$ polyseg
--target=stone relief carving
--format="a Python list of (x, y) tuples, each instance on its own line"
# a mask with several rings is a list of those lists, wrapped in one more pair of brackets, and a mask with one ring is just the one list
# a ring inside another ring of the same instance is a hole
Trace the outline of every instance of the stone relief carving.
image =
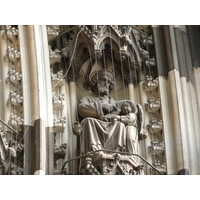
[(145, 105), (146, 111), (152, 113), (159, 111), (161, 106), (161, 103), (160, 99), (156, 100), (155, 99), (154, 97), (150, 97), (147, 99), (148, 103), (146, 104)]
[(59, 25), (50, 25), (52, 26), (47, 26), (47, 30), (48, 38), (49, 42), (53, 40), (55, 37), (59, 35)]
[[(147, 135), (147, 131), (143, 129), (144, 123), (143, 110), (139, 103), (137, 106), (132, 102), (128, 100), (124, 100), (117, 102), (109, 96), (110, 91), (114, 90), (113, 78), (114, 76), (112, 71), (108, 70), (99, 70), (98, 73), (91, 77), (90, 82), (91, 89), (93, 93), (88, 96), (83, 97), (80, 101), (78, 108), (79, 114), (83, 119), (80, 124), (77, 123), (73, 126), (78, 129), (73, 131), (76, 134), (80, 134), (80, 130), (82, 130), (81, 135), (82, 139), (81, 144), (81, 152), (86, 153), (90, 151), (101, 150), (101, 149), (121, 151), (122, 152), (138, 153), (138, 140), (146, 139)], [(96, 153), (99, 155), (107, 155), (102, 150)], [(132, 156), (128, 157), (135, 162), (139, 166), (136, 159)], [(83, 142), (87, 140), (87, 143)]]
[(159, 85), (158, 80), (158, 78), (157, 78), (153, 80), (152, 76), (147, 76), (146, 81), (147, 82), (143, 83), (143, 87), (145, 91), (152, 91), (157, 89)]
[(10, 69), (7, 74), (8, 74), (8, 76), (6, 80), (6, 83), (11, 83), (15, 86), (19, 86), (20, 82), (22, 78), (22, 75), (15, 70), (14, 69)]
[(63, 70), (60, 71), (58, 71), (55, 75), (52, 71), (51, 76), (52, 86), (53, 88), (56, 87), (62, 86), (64, 84), (63, 75)]
[(57, 49), (54, 50), (54, 51), (50, 49), (49, 55), (50, 61), (50, 65), (52, 65), (58, 62), (59, 64), (61, 61), (61, 51)]
[(22, 103), (23, 103), (23, 97), (19, 95), (15, 92), (11, 90), (9, 94), (9, 96), (7, 102), (7, 106), (11, 105), (10, 104), (16, 107), (16, 108), (20, 108)]
[(19, 67), (20, 63), (20, 52), (12, 47), (10, 46), (9, 45), (6, 51), (6, 54), (4, 58), (4, 60), (8, 62), (10, 61), (13, 65), (10, 66), (14, 69), (16, 68), (14, 67)]
[(65, 128), (66, 120), (66, 115), (65, 117), (59, 118), (60, 119), (54, 118), (54, 132), (57, 133), (63, 132)]
[(53, 94), (52, 100), (53, 98), (53, 110), (56, 111), (56, 110), (63, 109), (64, 105), (65, 97), (65, 93), (62, 93), (62, 94), (58, 96), (54, 95)]
[[(18, 40), (17, 35), (18, 37), (18, 32), (19, 32), (17, 28), (16, 30), (16, 28), (9, 25), (6, 25), (4, 29), (5, 30), (2, 36), (4, 40), (5, 39), (9, 39), (14, 45), (14, 49), (15, 47), (17, 50), (18, 46)], [(10, 45), (12, 45), (11, 43)]]

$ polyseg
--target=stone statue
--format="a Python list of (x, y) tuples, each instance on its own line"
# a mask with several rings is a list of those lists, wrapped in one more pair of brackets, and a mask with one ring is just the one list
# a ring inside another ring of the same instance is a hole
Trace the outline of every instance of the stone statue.
[[(127, 100), (116, 102), (109, 94), (114, 88), (114, 84), (113, 80), (114, 76), (112, 71), (104, 69), (105, 70), (100, 70), (91, 78), (90, 82), (90, 86), (93, 93), (89, 95), (82, 98), (78, 107), (79, 114), (83, 119), (81, 122), (82, 127), (80, 137), (81, 135), (81, 150), (83, 154), (92, 151), (104, 149), (109, 150), (115, 150), (125, 152), (127, 151), (131, 153), (138, 153), (137, 149), (138, 139), (146, 139), (146, 133), (143, 128), (143, 115), (141, 106), (138, 103), (137, 107), (133, 102)], [(98, 153), (102, 154), (105, 152), (100, 152)], [(138, 116), (140, 116), (138, 121)]]

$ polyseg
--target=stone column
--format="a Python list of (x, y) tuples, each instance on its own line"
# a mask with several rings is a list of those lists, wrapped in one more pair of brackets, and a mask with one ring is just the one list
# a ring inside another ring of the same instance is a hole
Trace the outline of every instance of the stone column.
[(53, 136), (52, 129), (53, 125), (51, 89), (50, 70), (49, 65), (49, 57), (47, 36), (46, 27), (44, 26), (26, 26), (28, 46), (27, 47), (29, 64), (30, 80), (31, 95), (32, 103), (31, 107), (32, 111), (33, 126), (32, 141), (33, 150), (32, 152), (35, 159), (32, 159), (34, 166), (31, 172), (36, 175), (53, 174)]
[(188, 148), (187, 139), (186, 126), (186, 122), (184, 108), (183, 94), (181, 89), (182, 87), (181, 85), (180, 72), (178, 60), (177, 50), (175, 36), (173, 26), (164, 26), (163, 31), (164, 34), (165, 46), (167, 62), (168, 71), (169, 89), (170, 98), (172, 109), (172, 113), (171, 118), (173, 118), (173, 122), (171, 122), (173, 125), (173, 131), (175, 139), (175, 144), (176, 154), (177, 164), (176, 162), (177, 172), (179, 174), (188, 174), (189, 172), (189, 167)]
[[(69, 90), (70, 107), (71, 115), (71, 124), (70, 128), (74, 122), (77, 121), (78, 114), (77, 109), (77, 102), (76, 87), (74, 74), (70, 74), (69, 76), (68, 74)], [(71, 148), (67, 150), (70, 151), (71, 158), (76, 157), (77, 155), (77, 136), (76, 136), (71, 132), (73, 131), (69, 131), (70, 136), (69, 137), (69, 141)], [(70, 166), (72, 173), (74, 173), (76, 174), (78, 170), (77, 161), (73, 161), (69, 166)]]
[(161, 108), (162, 112), (161, 114), (163, 122), (163, 129), (162, 134), (164, 135), (165, 149), (165, 156), (167, 167), (167, 174), (176, 174), (176, 156), (175, 152), (174, 139), (172, 121), (174, 119), (171, 119), (172, 113), (171, 114), (172, 109), (171, 104), (169, 97), (169, 91), (167, 78), (167, 74), (166, 70), (167, 66), (166, 59), (163, 51), (164, 39), (162, 34), (162, 30), (161, 26), (154, 25), (152, 28), (153, 28), (154, 43), (155, 46), (156, 60), (158, 72), (158, 78), (159, 84), (158, 91), (160, 95), (161, 103)]

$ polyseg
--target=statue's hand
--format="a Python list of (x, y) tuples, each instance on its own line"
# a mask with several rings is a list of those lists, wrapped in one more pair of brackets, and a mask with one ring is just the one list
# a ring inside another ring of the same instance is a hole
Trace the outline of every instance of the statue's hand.
[(110, 112), (114, 111), (114, 106), (113, 106), (109, 104), (102, 104), (102, 108), (105, 113), (112, 113)]
[(108, 122), (108, 118), (107, 120), (106, 116), (102, 116), (101, 119), (103, 121)]
[(139, 136), (139, 140), (143, 140), (147, 138), (148, 134), (148, 132), (144, 129), (142, 129), (138, 136)]

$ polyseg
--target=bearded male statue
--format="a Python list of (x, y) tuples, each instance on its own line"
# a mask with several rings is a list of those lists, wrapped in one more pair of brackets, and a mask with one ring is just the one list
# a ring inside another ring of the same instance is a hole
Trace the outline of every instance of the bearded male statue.
[[(114, 88), (114, 81), (113, 83), (114, 76), (111, 70), (103, 69), (105, 70), (100, 70), (91, 78), (90, 82), (90, 86), (93, 93), (87, 96), (83, 97), (80, 101), (78, 108), (79, 115), (84, 118), (81, 123), (81, 152), (84, 154), (88, 152), (102, 149), (111, 150), (134, 153), (138, 154), (138, 139), (145, 139), (147, 136), (146, 132), (143, 128), (143, 114), (142, 107), (138, 104), (137, 106), (132, 102), (128, 100), (124, 100), (117, 102), (111, 97), (110, 98), (109, 94)], [(122, 116), (124, 108), (128, 106), (133, 108), (127, 113), (125, 112), (126, 115)], [(100, 154), (103, 154), (103, 151), (100, 151)]]
[(106, 70), (100, 70), (91, 78), (90, 85), (92, 92), (91, 94), (82, 98), (78, 107), (79, 115), (84, 118), (81, 123), (83, 128), (81, 136), (81, 149), (82, 153), (86, 153), (90, 151), (98, 150), (102, 149), (111, 150), (126, 151), (126, 132), (125, 125), (119, 121), (117, 121), (114, 123), (110, 122), (106, 117), (109, 114), (117, 114), (119, 113), (116, 102), (113, 98), (108, 95), (114, 88), (114, 84), (113, 79), (114, 77), (112, 71), (104, 69)]

